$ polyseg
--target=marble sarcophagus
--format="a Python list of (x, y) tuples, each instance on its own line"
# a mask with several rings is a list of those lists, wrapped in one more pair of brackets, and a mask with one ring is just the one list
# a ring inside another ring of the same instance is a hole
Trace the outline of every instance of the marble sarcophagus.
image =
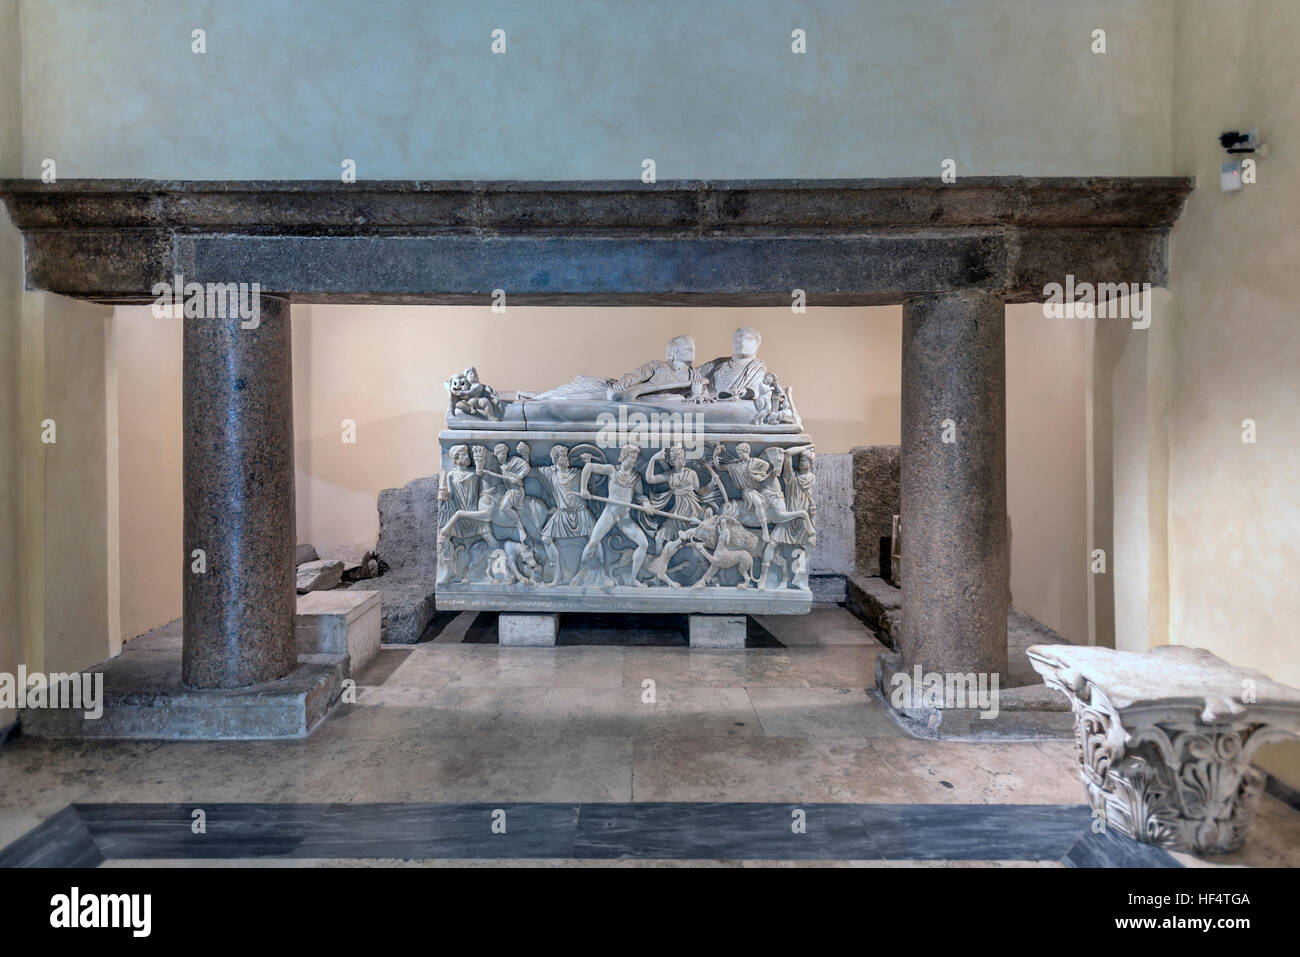
[(473, 367), (449, 379), (447, 427), (440, 435), (437, 608), (444, 610), (495, 610), (513, 612), (807, 613), (812, 603), (807, 574), (815, 540), (814, 449), (794, 406), (793, 394), (758, 358), (759, 332), (742, 327), (734, 336), (732, 354), (695, 366), (693, 339), (679, 335), (668, 344), (667, 354), (618, 377), (581, 376), (546, 393), (500, 392), (482, 382)]

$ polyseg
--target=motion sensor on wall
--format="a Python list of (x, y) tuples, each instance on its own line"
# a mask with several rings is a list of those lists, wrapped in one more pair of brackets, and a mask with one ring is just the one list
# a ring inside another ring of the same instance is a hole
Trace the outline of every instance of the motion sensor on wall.
[(1244, 153), (1255, 153), (1258, 146), (1257, 130), (1253, 128), (1243, 133), (1232, 131), (1221, 133), (1219, 139), (1221, 145), (1229, 154)]
[[(1221, 164), (1220, 175), (1220, 191), (1235, 191), (1256, 181), (1255, 159), (1234, 160)], [(1228, 131), (1220, 134), (1219, 141), (1228, 154), (1253, 154), (1261, 158), (1267, 155), (1268, 147), (1258, 142), (1258, 129), (1252, 128), (1244, 132)]]

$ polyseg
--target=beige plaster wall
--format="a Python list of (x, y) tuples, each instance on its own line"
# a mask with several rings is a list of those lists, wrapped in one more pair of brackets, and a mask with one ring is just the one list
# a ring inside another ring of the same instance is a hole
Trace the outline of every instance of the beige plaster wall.
[(19, 586), (19, 607), (16, 619), (20, 661), (33, 671), (81, 669), (115, 654), (120, 646), (117, 565), (116, 399), (109, 344), (113, 333), (113, 309), (42, 293), (21, 293), (19, 319), (18, 431), (13, 447), (18, 473), (15, 498), (18, 514), (16, 574)]
[(181, 588), (185, 553), (182, 542), (181, 419), (181, 321), (155, 318), (148, 307), (125, 307), (116, 309), (118, 393), (118, 416), (122, 439), (119, 450), (121, 606), (121, 631), (127, 639), (182, 615)]
[(43, 502), (29, 501), (28, 506), (43, 533), (44, 601), (43, 648), (29, 656), (29, 668), (39, 656), (45, 671), (79, 670), (116, 653), (121, 643), (117, 603), (116, 491), (114, 418), (117, 411), (109, 357), (113, 318), (112, 308), (44, 294), (30, 294), (31, 312), (43, 312), (45, 366), (44, 417), (55, 419), (57, 442), (40, 446), (34, 467), (44, 475)]
[(20, 176), (22, 168), (22, 102), (21, 79), (22, 51), (18, 0), (0, 0), (0, 176), (9, 177)]
[(1006, 318), (1007, 366), (1007, 475), (1011, 541), (1011, 585), (1013, 605), (1074, 641), (1089, 642), (1087, 546), (1087, 456), (1085, 394), (1088, 326), (1085, 320), (1046, 318), (1040, 305), (1009, 305)]
[[(1300, 333), (1295, 304), (1296, 271), (1300, 258), (1300, 127), (1300, 18), (1291, 0), (1246, 0), (1231, 4), (1192, 0), (1177, 6), (1174, 147), (1177, 172), (1197, 175), (1200, 183), (1172, 236), (1172, 272), (1177, 324), (1173, 365), (1169, 510), (1171, 604), (1170, 639), (1175, 643), (1205, 647), (1238, 664), (1253, 667), (1300, 687), (1300, 388)], [(1221, 131), (1257, 125), (1273, 152), (1258, 164), (1258, 183), (1233, 194), (1219, 192), (1218, 165), (1226, 158), (1216, 140)], [(1260, 760), (1300, 787), (1300, 747), (1274, 750)], [(1257, 443), (1242, 444), (1243, 419), (1256, 421)]]
[[(21, 431), (21, 392), (20, 388), (22, 251), (20, 237), (4, 212), (0, 211), (0, 568), (6, 571), (0, 575), (0, 622), (10, 623), (0, 631), (0, 672), (15, 674), (20, 658), (19, 616), (21, 588), (19, 571), (21, 459), (17, 453)], [(21, 174), (21, 58), (18, 0), (0, 0), (0, 177)], [(14, 709), (0, 708), (0, 731), (17, 718)]]
[[(444, 427), (446, 402), (443, 380), (472, 363), (485, 381), (503, 389), (544, 390), (582, 374), (617, 375), (663, 353), (668, 338), (679, 333), (695, 336), (698, 362), (730, 353), (731, 334), (738, 325), (753, 325), (764, 335), (760, 354), (794, 390), (794, 399), (821, 452), (847, 452), (853, 445), (898, 443), (901, 309), (814, 308), (799, 316), (786, 309), (591, 308), (509, 307), (503, 316), (485, 308), (312, 306), (294, 309), (295, 423), (300, 538), (323, 548), (350, 542), (373, 543), (377, 533), (376, 492), (438, 471), (436, 433)], [(357, 444), (343, 443), (341, 424), (346, 418), (357, 422)]]
[(1150, 634), (1146, 613), (1153, 583), (1148, 568), (1148, 558), (1153, 543), (1148, 506), (1151, 487), (1147, 468), (1148, 448), (1147, 336), (1141, 331), (1129, 331), (1121, 327), (1119, 347), (1110, 383), (1113, 415), (1112, 452), (1116, 464), (1112, 490), (1114, 505), (1112, 547), (1104, 580), (1111, 582), (1114, 594), (1114, 647), (1120, 650), (1142, 652), (1157, 644), (1165, 643), (1164, 636)]

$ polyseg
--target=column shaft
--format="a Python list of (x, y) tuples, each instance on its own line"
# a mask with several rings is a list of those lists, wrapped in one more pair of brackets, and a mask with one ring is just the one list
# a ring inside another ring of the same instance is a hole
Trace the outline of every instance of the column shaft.
[(915, 298), (904, 305), (902, 339), (901, 559), (902, 613), (900, 648), (903, 666), (910, 673), (917, 664), (927, 673), (1005, 673), (1009, 561), (1006, 510), (1005, 308), (1000, 298), (976, 291)]
[[(183, 682), (198, 689), (240, 687), (283, 677), (295, 668), (295, 503), (290, 312), (287, 300), (262, 296), (256, 328), (241, 328), (241, 318), (185, 318), (183, 338), (184, 607)], [(194, 550), (202, 549), (205, 571), (194, 572)]]

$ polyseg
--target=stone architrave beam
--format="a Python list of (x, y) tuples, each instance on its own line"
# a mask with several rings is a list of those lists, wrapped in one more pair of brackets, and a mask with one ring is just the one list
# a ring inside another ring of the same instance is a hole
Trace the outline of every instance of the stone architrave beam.
[(213, 281), (259, 282), (262, 289), (304, 302), (481, 303), (499, 288), (517, 303), (789, 305), (793, 289), (803, 289), (810, 305), (897, 304), (919, 295), (978, 288), (1009, 302), (1039, 301), (1044, 285), (1071, 274), (1086, 282), (1167, 282), (1167, 234), (1192, 186), (1188, 179), (971, 177), (950, 185), (927, 179), (628, 182), (166, 182), (127, 180), (0, 181), (0, 194), (26, 241), (27, 286), (76, 297), (108, 301), (146, 301), (154, 284), (181, 275)]

